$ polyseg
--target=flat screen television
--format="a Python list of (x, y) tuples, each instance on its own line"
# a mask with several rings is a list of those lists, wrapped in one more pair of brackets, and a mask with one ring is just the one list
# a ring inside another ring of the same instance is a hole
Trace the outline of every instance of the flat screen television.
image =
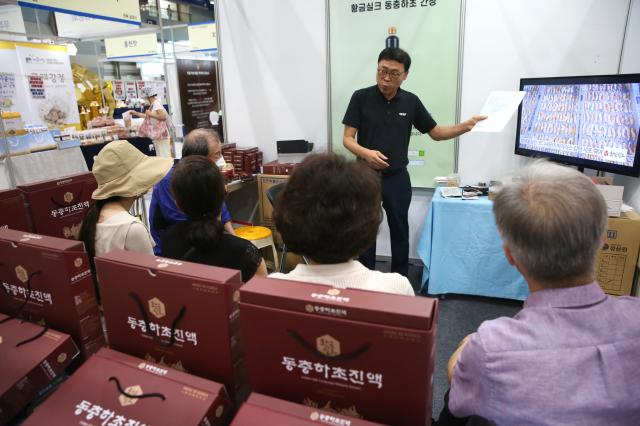
[(638, 176), (640, 171), (640, 155), (637, 150), (640, 132), (640, 74), (622, 74), (618, 75), (540, 78), (526, 78), (520, 80), (520, 90), (527, 92), (518, 110), (515, 154), (534, 157), (544, 157), (554, 161), (577, 166), (581, 171), (585, 168), (625, 175)]

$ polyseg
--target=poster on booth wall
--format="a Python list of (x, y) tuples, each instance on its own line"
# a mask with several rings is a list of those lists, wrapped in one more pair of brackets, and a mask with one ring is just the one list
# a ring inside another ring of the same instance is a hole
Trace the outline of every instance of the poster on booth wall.
[(219, 96), (217, 82), (217, 73), (216, 62), (212, 60), (198, 60), (176, 59), (181, 106), (183, 121), (186, 128), (184, 133), (199, 128), (210, 128), (209, 115), (211, 111), (219, 111)]
[(0, 41), (0, 109), (6, 111), (19, 112), (22, 116), (23, 121), (28, 122), (28, 118), (31, 117), (31, 109), (25, 85), (23, 84), (20, 69), (16, 66), (17, 58), (14, 42), (8, 42)]
[(137, 99), (139, 98), (136, 86), (136, 81), (132, 80), (124, 80), (124, 85), (125, 97), (127, 101), (131, 99)]
[(126, 99), (124, 87), (124, 84), (122, 80), (112, 80), (112, 84), (113, 96), (116, 101), (120, 100), (124, 101)]
[(137, 92), (140, 95), (138, 96), (146, 100), (146, 91), (145, 93), (146, 82), (143, 80), (135, 80)]
[[(432, 0), (349, 2), (341, 0), (329, 0), (330, 62), (331, 93), (330, 97), (333, 150), (342, 152), (346, 150), (341, 143), (344, 129), (342, 121), (353, 92), (376, 84), (377, 57), (385, 47), (400, 47), (408, 52), (412, 60), (410, 71), (401, 87), (418, 96), (438, 124), (454, 124), (456, 117), (458, 70), (458, 46), (460, 34), (461, 0)], [(408, 151), (409, 169), (413, 187), (434, 187), (434, 176), (446, 175), (453, 171), (455, 162), (455, 146), (453, 141), (436, 143), (413, 128)]]
[(42, 45), (27, 43), (16, 43), (15, 51), (20, 69), (20, 82), (27, 90), (27, 97), (30, 108), (28, 117), (23, 115), (24, 123), (43, 124), (50, 128), (58, 128), (76, 125), (80, 122), (70, 62), (65, 46), (51, 45)]

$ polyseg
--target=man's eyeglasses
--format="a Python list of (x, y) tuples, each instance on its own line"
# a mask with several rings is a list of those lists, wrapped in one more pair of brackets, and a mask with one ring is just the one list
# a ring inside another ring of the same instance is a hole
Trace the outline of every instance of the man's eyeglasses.
[(377, 74), (381, 77), (383, 78), (387, 76), (392, 80), (395, 80), (399, 78), (404, 74), (404, 72), (400, 72), (396, 70), (391, 70), (384, 68), (377, 68)]

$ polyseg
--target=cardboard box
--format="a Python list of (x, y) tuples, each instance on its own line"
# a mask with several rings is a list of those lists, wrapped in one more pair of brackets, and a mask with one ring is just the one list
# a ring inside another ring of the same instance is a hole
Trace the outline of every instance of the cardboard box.
[(237, 400), (248, 395), (242, 360), (242, 347), (239, 340), (239, 322), (238, 291), (242, 283), (239, 271), (157, 257), (149, 255), (124, 251), (114, 251), (95, 259), (109, 343), (111, 348), (163, 365), (223, 383), (232, 397)]
[(241, 330), (246, 352), (245, 358), (252, 391), (322, 409), (330, 409), (349, 416), (392, 425), (431, 425), (432, 385), (438, 300), (432, 298), (404, 296), (370, 291), (334, 288), (323, 285), (255, 277), (240, 289)]
[(64, 371), (78, 354), (78, 349), (69, 335), (57, 332), (32, 323), (26, 322), (0, 314), (0, 371), (0, 424), (6, 424), (29, 404), (37, 398), (39, 393), (44, 389), (59, 375)]
[(40, 234), (63, 238), (78, 239), (82, 222), (88, 210), (93, 203), (91, 196), (93, 191), (97, 188), (97, 183), (92, 173), (88, 172), (59, 178), (54, 180), (44, 181), (17, 187), (23, 193), (30, 212), (33, 232)]
[(229, 400), (223, 386), (217, 383), (174, 370), (105, 348), (98, 352), (79, 369), (25, 421), (22, 425), (80, 425), (84, 426), (115, 425), (171, 425), (222, 425), (229, 410)]
[(25, 205), (24, 200), (20, 191), (16, 189), (10, 189), (8, 190), (0, 191), (0, 228), (6, 228), (28, 232), (31, 231), (28, 222), (28, 216), (29, 214)]
[(266, 425), (291, 426), (318, 425), (351, 426), (374, 426), (379, 424), (338, 414), (334, 412), (319, 409), (297, 404), (256, 393), (252, 393), (247, 402), (243, 404), (238, 413), (233, 419), (232, 426), (252, 426), (261, 424)]
[(615, 295), (630, 295), (634, 278), (634, 274), (637, 262), (640, 243), (640, 215), (635, 212), (625, 212), (618, 218), (608, 218), (607, 241), (598, 253), (596, 264), (596, 277), (605, 293)]
[(605, 200), (607, 207), (608, 217), (620, 217), (621, 213), (621, 209), (623, 201), (624, 186), (605, 185), (601, 185), (596, 185), (596, 186), (603, 196)]
[[(257, 175), (258, 183), (260, 213), (260, 217), (262, 225), (268, 227), (273, 231), (275, 231), (275, 224), (273, 220), (273, 208), (267, 196), (267, 191), (273, 186), (278, 184), (287, 182), (289, 176), (263, 175)], [(274, 240), (275, 238), (275, 232), (274, 234)]]
[(105, 344), (90, 265), (82, 242), (27, 233), (0, 228), (0, 255), (3, 265), (0, 269), (0, 278), (2, 285), (0, 292), (0, 312), (10, 315), (16, 315), (71, 335), (80, 350), (83, 359), (94, 353)]

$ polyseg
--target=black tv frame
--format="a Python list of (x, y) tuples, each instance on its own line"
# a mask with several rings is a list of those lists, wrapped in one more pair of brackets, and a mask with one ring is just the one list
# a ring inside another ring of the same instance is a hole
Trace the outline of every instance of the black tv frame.
[[(529, 157), (540, 158), (547, 158), (552, 161), (575, 166), (582, 171), (586, 168), (599, 171), (636, 177), (640, 176), (640, 129), (638, 129), (638, 141), (636, 141), (636, 152), (633, 166), (625, 166), (592, 160), (568, 156), (540, 151), (536, 151), (520, 147), (520, 134), (521, 126), (522, 102), (518, 109), (518, 114), (515, 147), (515, 154)], [(592, 84), (635, 83), (640, 83), (640, 74), (614, 74), (612, 75), (582, 76), (554, 77), (534, 78), (524, 78), (520, 79), (520, 91), (524, 90), (524, 86), (531, 85), (559, 85)]]

